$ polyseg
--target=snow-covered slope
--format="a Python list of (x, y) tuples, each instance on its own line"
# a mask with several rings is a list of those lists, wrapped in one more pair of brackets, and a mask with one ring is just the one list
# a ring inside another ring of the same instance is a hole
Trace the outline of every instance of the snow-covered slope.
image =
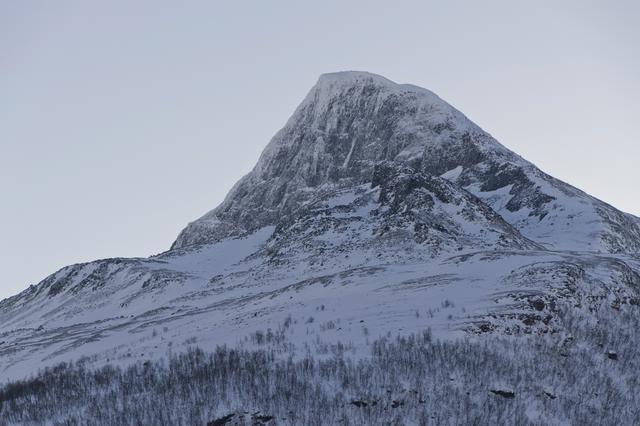
[(418, 332), (430, 327), (438, 338), (499, 332), (505, 334), (562, 332), (562, 325), (555, 320), (560, 309), (576, 309), (589, 315), (601, 306), (619, 309), (640, 303), (640, 233), (637, 219), (547, 175), (506, 148), (433, 93), (415, 86), (399, 85), (373, 74), (349, 72), (323, 75), (287, 123), (266, 148), (255, 168), (237, 184), (220, 206), (184, 229), (169, 252), (146, 259), (106, 259), (64, 268), (16, 296), (0, 302), (0, 377), (4, 380), (22, 377), (41, 367), (85, 356), (97, 363), (128, 363), (138, 359), (161, 358), (194, 344), (206, 349), (222, 344), (243, 346), (252, 343), (245, 338), (253, 333), (287, 329), (288, 339), (304, 347), (341, 341), (358, 356), (366, 356), (369, 341), (381, 335)]

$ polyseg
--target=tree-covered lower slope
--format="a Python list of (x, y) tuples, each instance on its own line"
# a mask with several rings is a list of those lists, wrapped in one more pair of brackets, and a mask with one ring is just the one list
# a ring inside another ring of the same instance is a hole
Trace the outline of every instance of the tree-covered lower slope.
[(222, 347), (208, 353), (194, 347), (165, 361), (142, 361), (125, 368), (110, 366), (92, 370), (90, 362), (63, 364), (42, 371), (27, 380), (10, 383), (0, 389), (0, 424), (51, 425), (290, 425), (487, 425), (491, 424), (530, 425), (632, 425), (640, 418), (640, 385), (637, 373), (640, 368), (640, 306), (626, 306), (619, 310), (603, 309), (596, 313), (596, 320), (578, 315), (570, 309), (560, 315), (568, 333), (510, 336), (485, 335), (475, 340), (435, 341), (428, 331), (417, 335), (381, 338), (370, 343), (370, 356), (362, 358), (352, 356), (348, 344), (317, 343), (296, 349), (287, 339), (290, 324), (286, 321), (276, 330), (255, 333), (246, 339), (249, 344), (263, 347), (256, 350)]

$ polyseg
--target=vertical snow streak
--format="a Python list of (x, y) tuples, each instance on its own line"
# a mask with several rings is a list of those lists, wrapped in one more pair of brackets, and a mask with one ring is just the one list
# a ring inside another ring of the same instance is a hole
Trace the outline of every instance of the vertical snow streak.
[(350, 150), (342, 166), (342, 168), (346, 168), (348, 165), (354, 150), (356, 142), (356, 138), (354, 138), (351, 145)]

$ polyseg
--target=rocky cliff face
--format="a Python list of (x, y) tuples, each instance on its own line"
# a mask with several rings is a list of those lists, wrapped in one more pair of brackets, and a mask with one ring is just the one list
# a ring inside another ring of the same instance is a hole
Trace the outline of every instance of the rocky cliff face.
[(330, 188), (346, 188), (372, 182), (375, 166), (383, 161), (404, 165), (432, 176), (441, 176), (474, 194), (528, 238), (549, 248), (634, 254), (640, 253), (640, 221), (544, 173), (503, 146), (450, 105), (428, 90), (410, 85), (397, 84), (377, 75), (360, 72), (323, 74), (282, 130), (278, 132), (266, 148), (254, 169), (238, 182), (221, 205), (189, 225), (179, 235), (172, 248), (217, 241), (227, 237), (243, 235), (265, 226), (276, 225), (280, 217), (287, 216), (314, 197), (316, 192)]

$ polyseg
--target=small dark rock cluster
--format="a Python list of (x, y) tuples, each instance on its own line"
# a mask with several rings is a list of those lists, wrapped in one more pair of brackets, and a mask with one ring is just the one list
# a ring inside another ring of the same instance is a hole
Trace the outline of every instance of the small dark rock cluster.
[(213, 420), (207, 423), (207, 426), (271, 426), (276, 424), (274, 416), (260, 414), (260, 413), (249, 414), (247, 411), (243, 413), (232, 413)]

